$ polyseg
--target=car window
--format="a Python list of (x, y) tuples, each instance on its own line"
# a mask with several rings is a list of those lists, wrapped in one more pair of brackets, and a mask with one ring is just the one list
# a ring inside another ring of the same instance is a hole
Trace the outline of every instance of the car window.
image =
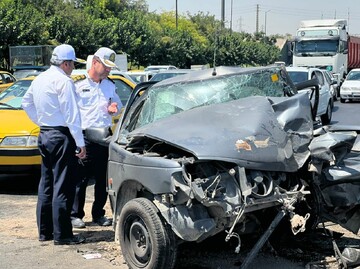
[(298, 71), (288, 71), (288, 73), (291, 79), (295, 84), (309, 80), (308, 79), (308, 72)]
[(346, 79), (347, 80), (360, 80), (360, 71), (351, 71), (348, 75)]
[(15, 79), (11, 76), (8, 74), (3, 74), (4, 76), (4, 83), (11, 83), (15, 81)]
[(317, 70), (313, 73), (315, 73), (320, 85), (324, 85), (325, 81), (324, 80), (324, 76), (322, 72), (321, 71), (317, 71)]
[(329, 84), (331, 84), (332, 80), (329, 73), (325, 72), (324, 71), (324, 75), (326, 80)]
[[(3, 92), (0, 95), (0, 102), (1, 103), (9, 105), (14, 108), (21, 108), (21, 105), (22, 99), (28, 89), (29, 88), (32, 81), (30, 80), (25, 80), (23, 81), (19, 81), (14, 84), (8, 88)], [(0, 107), (3, 109), (3, 106), (0, 104)]]
[(131, 93), (132, 89), (132, 88), (121, 80), (119, 79), (114, 79), (116, 90), (116, 92), (120, 98), (123, 106), (125, 105)]

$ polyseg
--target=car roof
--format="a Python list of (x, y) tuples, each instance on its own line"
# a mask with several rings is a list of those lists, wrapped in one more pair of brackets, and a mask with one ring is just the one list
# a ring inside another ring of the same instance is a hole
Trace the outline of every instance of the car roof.
[(165, 80), (160, 81), (153, 86), (159, 86), (171, 84), (181, 82), (185, 82), (198, 81), (204, 79), (215, 78), (219, 76), (224, 76), (239, 73), (246, 73), (256, 71), (272, 69), (277, 68), (282, 68), (280, 67), (269, 66), (265, 67), (249, 67), (245, 68), (233, 66), (219, 66), (219, 67), (200, 70), (195, 70), (186, 74), (180, 76), (176, 76)]
[(186, 73), (193, 72), (196, 70), (190, 69), (173, 69), (169, 70), (161, 70), (158, 72), (157, 73), (157, 74), (166, 73)]

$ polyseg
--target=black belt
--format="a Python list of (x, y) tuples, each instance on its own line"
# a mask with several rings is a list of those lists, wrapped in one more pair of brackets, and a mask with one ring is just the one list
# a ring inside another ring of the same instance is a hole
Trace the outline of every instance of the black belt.
[(69, 131), (68, 127), (62, 126), (40, 126), (40, 130), (42, 131), (57, 130), (63, 132), (67, 132)]

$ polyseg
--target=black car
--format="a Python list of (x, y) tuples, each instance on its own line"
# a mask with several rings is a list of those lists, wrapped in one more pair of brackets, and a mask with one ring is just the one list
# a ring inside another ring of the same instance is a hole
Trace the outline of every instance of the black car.
[[(330, 220), (336, 222), (356, 233), (360, 225), (357, 219), (360, 188), (355, 182), (359, 180), (359, 156), (349, 153), (356, 136), (354, 131), (339, 132), (321, 131), (314, 132), (314, 120), (317, 108), (312, 108), (307, 92), (297, 92), (301, 85), (293, 85), (283, 66), (253, 68), (221, 67), (194, 72), (155, 83), (139, 84), (132, 93), (109, 146), (108, 179), (108, 190), (112, 207), (116, 238), (120, 241), (123, 256), (130, 268), (174, 268), (176, 261), (177, 247), (180, 242), (199, 242), (216, 234), (226, 231), (225, 241), (238, 237), (239, 244), (235, 251), (240, 251), (242, 233), (254, 231), (259, 224), (271, 223), (276, 226), (285, 215), (298, 220), (288, 223), (295, 234), (315, 225), (320, 220)], [(304, 88), (312, 85), (318, 99), (318, 83), (310, 82)]]

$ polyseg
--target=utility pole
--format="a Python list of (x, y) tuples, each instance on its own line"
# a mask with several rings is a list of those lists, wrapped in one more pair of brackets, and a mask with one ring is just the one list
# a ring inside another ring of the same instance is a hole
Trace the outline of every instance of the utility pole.
[(176, 6), (176, 30), (178, 30), (178, 0), (175, 0), (176, 4), (175, 2)]
[(226, 26), (225, 25), (225, 0), (222, 0), (221, 5), (221, 17), (222, 27)]
[(265, 24), (264, 31), (266, 37), (267, 29), (267, 13), (271, 11), (272, 10), (269, 10), (265, 12)]
[(259, 31), (259, 4), (257, 4), (256, 13), (256, 33), (260, 32)]
[(347, 18), (348, 22), (348, 32), (350, 32), (349, 28), (350, 30), (350, 12), (348, 7), (348, 20)]

